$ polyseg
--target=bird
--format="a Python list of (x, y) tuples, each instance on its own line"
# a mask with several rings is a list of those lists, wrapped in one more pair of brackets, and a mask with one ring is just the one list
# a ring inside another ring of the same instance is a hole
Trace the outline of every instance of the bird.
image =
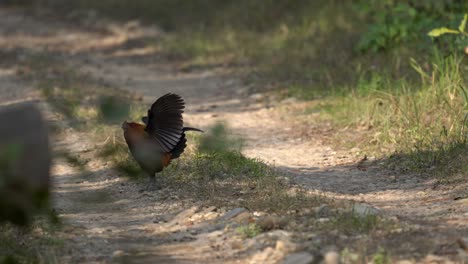
[(184, 127), (182, 114), (184, 111), (185, 103), (182, 97), (173, 93), (167, 93), (159, 98), (153, 103), (145, 116), (140, 120), (145, 124), (123, 121), (122, 126), (124, 137), (131, 154), (143, 171), (149, 175), (149, 183), (147, 190), (152, 191), (158, 188), (156, 181), (156, 173), (160, 172), (169, 165), (171, 161), (180, 157), (187, 145), (187, 141), (185, 132), (190, 131), (204, 132), (200, 129), (191, 127)]

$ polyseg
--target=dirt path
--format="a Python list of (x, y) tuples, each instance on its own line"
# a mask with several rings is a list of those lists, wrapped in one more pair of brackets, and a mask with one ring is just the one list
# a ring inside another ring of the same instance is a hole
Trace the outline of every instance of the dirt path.
[[(218, 121), (226, 121), (235, 132), (248, 140), (244, 153), (251, 157), (259, 158), (290, 173), (294, 180), (310, 189), (315, 190), (333, 197), (363, 201), (371, 204), (393, 215), (428, 221), (434, 220), (438, 226), (468, 229), (468, 207), (453, 199), (466, 196), (466, 185), (458, 186), (443, 186), (435, 187), (435, 181), (415, 175), (400, 175), (380, 170), (377, 166), (372, 166), (365, 171), (357, 169), (356, 164), (364, 155), (356, 155), (356, 149), (352, 152), (338, 151), (320, 143), (325, 131), (316, 125), (306, 125), (296, 122), (287, 116), (287, 112), (281, 109), (297, 107), (295, 101), (274, 102), (260, 95), (248, 96), (248, 87), (243, 87), (240, 80), (218, 71), (211, 70), (183, 73), (167, 66), (144, 45), (121, 45), (110, 52), (104, 50), (81, 55), (87, 63), (75, 62), (83, 71), (105, 80), (122, 89), (126, 89), (144, 96), (144, 102), (150, 103), (159, 96), (167, 92), (179, 93), (185, 98), (188, 104), (186, 119), (189, 125), (205, 127)], [(125, 43), (138, 43), (141, 37), (136, 29), (125, 28), (113, 34), (115, 39), (126, 39)], [(154, 29), (153, 38), (159, 34)]]
[[(302, 185), (312, 192), (338, 199), (349, 199), (367, 203), (383, 211), (385, 215), (399, 217), (420, 225), (421, 236), (435, 241), (434, 253), (445, 255), (444, 249), (453, 246), (457, 237), (468, 235), (468, 205), (466, 199), (454, 199), (467, 196), (467, 185), (449, 186), (435, 186), (433, 181), (413, 175), (400, 175), (382, 171), (374, 164), (365, 171), (357, 169), (356, 162), (362, 157), (354, 151), (337, 151), (323, 144), (321, 139), (327, 128), (301, 124), (287, 117), (288, 109), (295, 109), (299, 103), (292, 100), (278, 102), (262, 95), (251, 96), (238, 78), (221, 69), (189, 72), (178, 71), (177, 66), (166, 62), (145, 40), (160, 38), (159, 30), (132, 23), (121, 25), (91, 21), (90, 28), (66, 26), (53, 21), (41, 21), (16, 11), (0, 9), (0, 47), (5, 55), (15, 56), (13, 60), (21, 60), (21, 56), (51, 52), (58, 53), (65, 64), (72, 65), (80, 72), (94, 77), (121, 89), (129, 90), (143, 96), (143, 102), (148, 104), (161, 95), (170, 92), (181, 94), (188, 104), (185, 119), (188, 125), (205, 128), (217, 121), (226, 121), (236, 133), (246, 138), (245, 155), (261, 159), (281, 169), (296, 183)], [(172, 263), (197, 262), (218, 263), (221, 258), (227, 263), (244, 263), (249, 260), (255, 262), (255, 252), (259, 252), (273, 242), (264, 243), (263, 247), (254, 251), (236, 246), (237, 240), (229, 236), (229, 231), (223, 231), (230, 219), (218, 220), (229, 209), (223, 208), (206, 208), (192, 201), (182, 201), (173, 197), (174, 190), (167, 189), (163, 199), (137, 192), (142, 183), (128, 181), (120, 178), (100, 160), (93, 160), (87, 164), (85, 173), (63, 161), (57, 162), (54, 167), (56, 207), (61, 216), (70, 224), (65, 236), (74, 244), (61, 260), (74, 263), (119, 261), (124, 262)], [(21, 70), (14, 65), (2, 64), (0, 71), (2, 101), (22, 100), (25, 94), (34, 93), (31, 82), (21, 81)], [(72, 129), (65, 129), (57, 143), (60, 149), (91, 159), (87, 154), (94, 145)], [(66, 123), (62, 117), (45, 106), (52, 118), (66, 128)], [(267, 261), (276, 262), (281, 256), (275, 256)]]

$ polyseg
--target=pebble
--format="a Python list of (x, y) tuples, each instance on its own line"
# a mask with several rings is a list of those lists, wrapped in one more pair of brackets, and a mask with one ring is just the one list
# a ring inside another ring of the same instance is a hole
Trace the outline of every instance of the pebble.
[(298, 246), (294, 243), (288, 240), (278, 240), (276, 241), (275, 250), (285, 253), (286, 253), (294, 251), (297, 247)]
[(257, 224), (264, 230), (266, 231), (274, 229), (282, 228), (287, 225), (288, 221), (287, 218), (282, 218), (275, 216), (268, 215), (258, 220)]
[(339, 264), (340, 262), (340, 254), (335, 251), (328, 251), (324, 256), (324, 263), (327, 264)]
[(233, 220), (234, 221), (239, 224), (245, 224), (249, 223), (251, 218), (252, 218), (250, 213), (247, 211), (245, 211), (232, 218)]
[(231, 248), (237, 250), (238, 250), (242, 249), (244, 245), (243, 245), (242, 241), (238, 240), (234, 240), (236, 241), (231, 242)]
[(244, 212), (248, 212), (248, 210), (244, 208), (235, 208), (225, 213), (220, 219), (225, 221), (231, 219)]
[(263, 99), (264, 97), (265, 96), (259, 93), (256, 93), (251, 95), (250, 94), (250, 98), (254, 100), (259, 101)]
[(282, 264), (310, 264), (314, 262), (314, 256), (311, 254), (307, 252), (299, 252), (287, 256), (283, 259)]
[(281, 104), (289, 104), (296, 103), (298, 100), (294, 97), (289, 97), (291, 98), (287, 98), (281, 101)]
[(329, 214), (330, 210), (329, 206), (325, 204), (324, 204), (320, 205), (321, 206), (315, 208), (314, 211), (316, 215), (317, 216), (321, 217), (326, 216)]
[(364, 217), (370, 215), (378, 215), (380, 214), (380, 210), (369, 205), (361, 203), (357, 203), (353, 205), (352, 208), (353, 213), (354, 213), (362, 217)]
[(113, 252), (112, 257), (120, 257), (124, 255), (125, 253), (125, 252), (121, 250), (117, 250)]
[(263, 251), (256, 253), (250, 261), (249, 263), (254, 264), (267, 263), (270, 256), (272, 256), (275, 252), (275, 251), (272, 247), (268, 247), (263, 250)]

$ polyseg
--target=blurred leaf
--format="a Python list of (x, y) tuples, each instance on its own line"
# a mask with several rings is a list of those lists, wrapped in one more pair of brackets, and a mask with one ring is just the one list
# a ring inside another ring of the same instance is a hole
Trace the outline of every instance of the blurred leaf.
[(242, 148), (243, 142), (240, 138), (235, 137), (230, 133), (228, 128), (222, 123), (218, 123), (211, 127), (207, 133), (202, 136), (199, 147), (200, 151), (207, 153), (219, 153), (232, 151), (236, 151), (240, 152)]
[(468, 14), (465, 14), (463, 19), (460, 24), (458, 29), (459, 29), (460, 32), (465, 32), (466, 23), (468, 18)]
[(445, 34), (460, 34), (460, 32), (456, 30), (454, 30), (444, 27), (440, 28), (438, 28), (431, 30), (428, 34), (428, 36), (434, 37), (438, 37)]
[(130, 108), (130, 104), (124, 98), (113, 96), (104, 96), (100, 98), (99, 107), (99, 114), (103, 121), (111, 123), (116, 122), (120, 122), (129, 116)]

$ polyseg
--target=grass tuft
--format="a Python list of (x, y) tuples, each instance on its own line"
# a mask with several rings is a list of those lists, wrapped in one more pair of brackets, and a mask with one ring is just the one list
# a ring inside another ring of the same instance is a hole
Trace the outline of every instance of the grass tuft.
[(236, 228), (236, 232), (244, 238), (252, 238), (262, 233), (262, 231), (261, 227), (254, 223), (249, 223), (249, 224), (241, 226)]

